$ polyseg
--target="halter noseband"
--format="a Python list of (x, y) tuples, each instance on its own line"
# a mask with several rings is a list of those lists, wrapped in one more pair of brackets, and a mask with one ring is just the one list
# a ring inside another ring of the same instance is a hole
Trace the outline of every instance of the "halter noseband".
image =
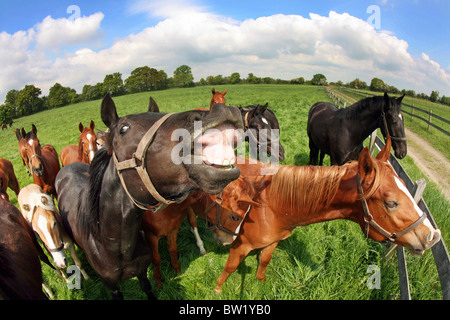
[(381, 117), (380, 121), (381, 121), (380, 129), (383, 125), (385, 130), (386, 135), (384, 134), (383, 133), (381, 129), (381, 131), (385, 141), (386, 143), (387, 137), (388, 136), (390, 136), (391, 140), (396, 141), (403, 141), (407, 142), (406, 137), (400, 137), (392, 136), (389, 132), (389, 131), (385, 114), (383, 106), (381, 108)]
[(401, 231), (396, 233), (392, 233), (388, 231), (382, 227), (374, 220), (372, 215), (369, 210), (367, 202), (364, 196), (359, 173), (356, 174), (357, 182), (358, 194), (361, 199), (361, 201), (364, 213), (365, 231), (366, 238), (368, 238), (370, 226), (374, 228), (378, 233), (387, 238), (388, 241), (394, 242), (401, 237), (411, 231), (417, 227), (425, 220), (426, 216), (424, 213), (422, 216), (408, 227)]
[[(123, 187), (128, 196), (137, 207), (144, 210), (151, 210), (155, 212), (163, 208), (167, 205), (176, 202), (174, 201), (168, 200), (161, 196), (152, 183), (146, 168), (146, 153), (158, 129), (173, 113), (168, 113), (154, 123), (141, 139), (136, 150), (133, 154), (131, 159), (126, 160), (119, 162), (114, 151), (113, 152), (113, 157), (116, 169)], [(133, 197), (129, 192), (123, 177), (123, 170), (135, 169), (150, 195), (158, 202), (155, 204), (144, 204)]]

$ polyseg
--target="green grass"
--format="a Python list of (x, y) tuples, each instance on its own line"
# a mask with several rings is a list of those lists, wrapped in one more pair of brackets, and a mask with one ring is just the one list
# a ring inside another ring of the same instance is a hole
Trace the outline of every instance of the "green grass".
[[(399, 293), (397, 263), (394, 257), (385, 265), (383, 259), (384, 247), (376, 242), (365, 239), (358, 225), (352, 222), (339, 220), (297, 228), (290, 237), (279, 244), (267, 269), (265, 283), (259, 282), (255, 276), (258, 263), (258, 252), (252, 252), (226, 282), (220, 295), (214, 294), (217, 279), (223, 269), (230, 249), (214, 242), (212, 233), (206, 230), (204, 220), (198, 219), (199, 229), (208, 253), (201, 257), (186, 221), (182, 226), (178, 237), (179, 257), (182, 273), (177, 275), (171, 266), (165, 240), (160, 241), (161, 265), (163, 284), (161, 288), (154, 287), (154, 293), (160, 299), (365, 299), (398, 299)], [(317, 101), (330, 101), (323, 89), (312, 86), (268, 85), (239, 85), (235, 86), (217, 86), (216, 90), (227, 90), (227, 104), (242, 105), (269, 103), (269, 107), (275, 112), (281, 127), (281, 141), (286, 151), (286, 159), (282, 164), (306, 165), (309, 161), (309, 152), (306, 128), (308, 110)], [(29, 132), (32, 123), (36, 124), (41, 144), (53, 144), (58, 152), (67, 144), (76, 143), (79, 134), (78, 123), (86, 124), (93, 118), (97, 129), (106, 129), (100, 118), (100, 101), (91, 101), (44, 112), (16, 120), (13, 127), (24, 127)], [(178, 112), (208, 106), (211, 96), (210, 87), (185, 88), (123, 96), (114, 98), (119, 116), (146, 111), (148, 104), (148, 99), (151, 94), (163, 112)], [(407, 252), (407, 259), (412, 299), (442, 299), (439, 280), (431, 251), (419, 258), (414, 258)], [(92, 280), (82, 281), (82, 290), (69, 290), (64, 282), (55, 275), (51, 269), (43, 265), (45, 282), (52, 288), (56, 299), (109, 299), (109, 293), (90, 267), (85, 266)], [(442, 197), (433, 184), (429, 183), (425, 191), (424, 197), (442, 232), (444, 239), (448, 244), (450, 226), (447, 218), (449, 203)], [(0, 157), (10, 159), (13, 163), (20, 185), (25, 186), (33, 181), (27, 176), (20, 160), (17, 141), (11, 129), (0, 133)], [(137, 278), (122, 282), (119, 286), (126, 299), (145, 299), (145, 295), (140, 291)], [(366, 271), (369, 265), (378, 265), (381, 270), (381, 290), (369, 290), (365, 284), (370, 275)], [(401, 163), (414, 180), (423, 176), (407, 156)], [(150, 264), (148, 275), (153, 286), (153, 268)], [(9, 191), (12, 203), (17, 205), (16, 196)], [(87, 264), (81, 251), (78, 251), (83, 261)], [(325, 157), (325, 163), (329, 166), (329, 158)]]

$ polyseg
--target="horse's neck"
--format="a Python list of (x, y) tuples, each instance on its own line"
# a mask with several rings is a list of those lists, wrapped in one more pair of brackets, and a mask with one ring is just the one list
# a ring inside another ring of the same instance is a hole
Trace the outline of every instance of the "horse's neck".
[(357, 143), (362, 143), (375, 129), (379, 128), (380, 124), (381, 110), (383, 104), (382, 100), (374, 98), (361, 100), (359, 103), (363, 105), (357, 106), (354, 107), (356, 108), (360, 107), (361, 109), (356, 119), (357, 125), (349, 126), (348, 130), (353, 130), (359, 133), (355, 136), (359, 136), (361, 141)]
[(134, 205), (129, 198), (121, 185), (112, 157), (110, 163), (105, 173), (102, 184), (102, 190), (100, 196), (103, 200), (100, 204), (99, 224), (100, 230), (99, 234), (104, 237), (120, 246), (120, 252), (124, 257), (129, 258), (133, 255), (141, 224), (143, 212)]

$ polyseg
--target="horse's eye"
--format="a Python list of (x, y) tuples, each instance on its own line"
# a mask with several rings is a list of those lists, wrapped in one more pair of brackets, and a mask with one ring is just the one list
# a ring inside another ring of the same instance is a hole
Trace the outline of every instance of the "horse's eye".
[(234, 221), (239, 221), (240, 219), (241, 218), (234, 215), (231, 215), (231, 219)]
[(387, 209), (395, 209), (398, 205), (398, 203), (394, 201), (388, 201), (384, 203)]
[(126, 134), (126, 133), (129, 129), (130, 126), (125, 124), (121, 126), (119, 132), (121, 136), (122, 134), (122, 136)]

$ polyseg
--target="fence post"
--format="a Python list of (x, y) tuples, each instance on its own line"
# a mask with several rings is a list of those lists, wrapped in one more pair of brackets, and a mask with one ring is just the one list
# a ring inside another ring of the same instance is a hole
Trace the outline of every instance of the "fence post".
[(412, 104), (411, 107), (411, 120), (413, 120), (413, 116), (414, 104)]
[(432, 118), (432, 111), (430, 108), (429, 113), (429, 121), (427, 131), (429, 131)]

